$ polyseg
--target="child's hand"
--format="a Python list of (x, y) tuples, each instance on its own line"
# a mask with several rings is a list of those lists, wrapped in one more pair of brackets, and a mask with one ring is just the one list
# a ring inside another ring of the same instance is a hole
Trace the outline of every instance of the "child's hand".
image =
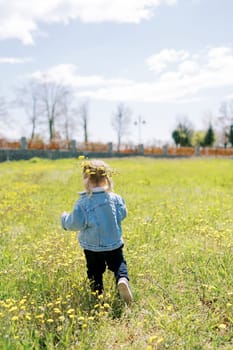
[(65, 229), (64, 222), (65, 219), (68, 214), (67, 212), (63, 212), (61, 216), (61, 225), (63, 229)]

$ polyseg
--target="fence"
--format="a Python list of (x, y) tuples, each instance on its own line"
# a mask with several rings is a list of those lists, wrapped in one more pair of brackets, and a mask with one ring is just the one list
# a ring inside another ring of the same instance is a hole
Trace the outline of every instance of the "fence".
[(113, 143), (104, 144), (102, 143), (78, 143), (74, 140), (69, 141), (61, 140), (55, 140), (49, 143), (46, 143), (42, 141), (27, 141), (25, 137), (22, 137), (20, 141), (11, 142), (6, 140), (0, 140), (0, 161), (10, 160), (27, 159), (34, 157), (38, 157), (54, 159), (61, 158), (68, 158), (75, 157), (79, 155), (85, 155), (99, 157), (109, 157), (116, 156), (120, 157), (138, 155), (158, 157), (189, 157), (200, 156), (204, 157), (208, 156), (217, 157), (233, 157), (233, 148), (202, 148), (198, 146), (196, 147), (171, 147), (165, 146), (161, 148), (152, 146), (148, 147), (144, 147), (142, 144), (137, 146), (131, 145), (122, 145), (120, 150), (117, 150)]

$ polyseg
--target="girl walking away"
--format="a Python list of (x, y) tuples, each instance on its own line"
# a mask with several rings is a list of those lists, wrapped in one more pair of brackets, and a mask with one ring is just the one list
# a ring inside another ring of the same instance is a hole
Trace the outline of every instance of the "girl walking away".
[(101, 294), (104, 288), (103, 283), (103, 274), (107, 268), (114, 272), (117, 288), (121, 297), (128, 306), (133, 300), (129, 284), (129, 280), (127, 266), (123, 253), (123, 244), (121, 222), (127, 215), (127, 211), (125, 203), (121, 196), (113, 192), (112, 171), (106, 163), (100, 160), (85, 160), (82, 164), (83, 170), (82, 174), (85, 191), (80, 193), (80, 197), (77, 201), (74, 206), (73, 212), (69, 213), (64, 212), (61, 217), (61, 225), (66, 230), (79, 230), (78, 239), (80, 244), (84, 251), (86, 262), (88, 279), (90, 280), (92, 290)]

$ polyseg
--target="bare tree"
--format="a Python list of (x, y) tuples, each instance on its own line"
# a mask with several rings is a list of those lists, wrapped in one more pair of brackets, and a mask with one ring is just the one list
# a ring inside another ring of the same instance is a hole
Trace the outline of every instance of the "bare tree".
[(29, 81), (27, 84), (17, 89), (17, 93), (16, 104), (23, 108), (26, 114), (31, 125), (31, 139), (34, 139), (35, 137), (36, 128), (39, 121), (39, 119), (42, 113), (42, 110), (39, 99), (39, 94), (38, 83), (34, 81)]
[(6, 124), (8, 123), (8, 115), (7, 106), (5, 100), (3, 96), (0, 96), (0, 118), (2, 121), (3, 119)]
[(69, 93), (69, 95), (67, 95), (63, 102), (63, 109), (62, 118), (60, 118), (61, 126), (61, 130), (65, 131), (64, 132), (65, 137), (66, 141), (67, 141), (71, 140), (72, 136), (77, 128), (76, 127), (77, 124), (75, 120), (77, 115), (77, 108), (74, 108), (72, 105), (72, 97)]
[(220, 114), (218, 118), (217, 119), (217, 123), (219, 124), (220, 128), (220, 140), (224, 145), (225, 149), (226, 148), (229, 141), (230, 135), (231, 126), (233, 123), (233, 99), (229, 100), (231, 101), (223, 101), (220, 106), (219, 111)]
[(131, 122), (131, 110), (126, 106), (122, 103), (120, 103), (117, 105), (116, 112), (114, 112), (112, 119), (112, 125), (117, 134), (117, 150), (120, 151), (122, 139), (123, 135), (124, 136), (128, 133), (129, 129), (129, 126)]
[(81, 121), (81, 126), (83, 131), (84, 137), (84, 142), (87, 143), (88, 143), (88, 132), (89, 114), (89, 105), (88, 101), (84, 101), (79, 108), (78, 112), (80, 121)]
[(64, 106), (66, 106), (67, 96), (71, 94), (71, 91), (64, 85), (60, 83), (57, 83), (48, 79), (48, 78), (45, 74), (42, 78), (42, 80), (37, 83), (38, 95), (40, 106), (42, 108), (42, 112), (46, 119), (48, 124), (49, 130), (49, 135), (50, 141), (54, 139), (55, 133), (55, 123), (59, 121), (57, 120), (64, 115)]

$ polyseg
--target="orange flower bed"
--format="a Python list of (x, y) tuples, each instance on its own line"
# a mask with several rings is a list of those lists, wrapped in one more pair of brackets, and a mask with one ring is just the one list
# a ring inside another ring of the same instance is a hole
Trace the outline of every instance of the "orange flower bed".
[(11, 142), (3, 139), (4, 140), (0, 140), (0, 149), (20, 149), (21, 147), (21, 143), (18, 141)]
[(175, 147), (171, 148), (169, 147), (167, 151), (168, 156), (169, 155), (186, 156), (194, 156), (195, 154), (195, 148), (193, 147), (181, 147), (177, 148)]
[(200, 150), (200, 155), (203, 156), (233, 156), (233, 148), (204, 148)]
[(158, 147), (151, 147), (149, 148), (145, 148), (144, 150), (144, 154), (148, 154), (161, 155), (163, 154), (163, 149)]
[(96, 152), (108, 152), (108, 144), (96, 143), (79, 143), (76, 148), (79, 150), (83, 151)]

